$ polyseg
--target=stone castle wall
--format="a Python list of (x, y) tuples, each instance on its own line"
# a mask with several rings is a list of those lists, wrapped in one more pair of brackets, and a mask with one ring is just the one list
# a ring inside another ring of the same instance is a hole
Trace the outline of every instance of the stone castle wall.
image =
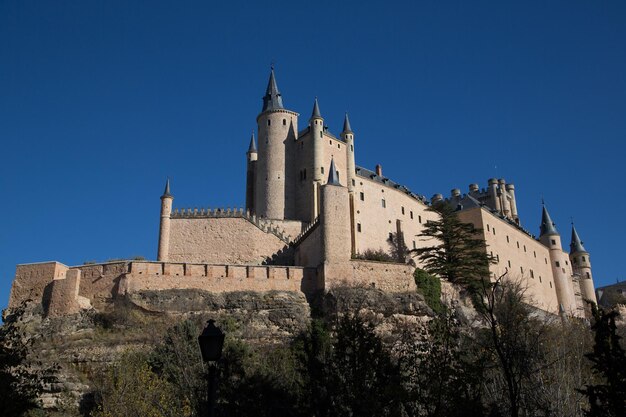
[(274, 234), (265, 232), (244, 218), (171, 218), (169, 261), (176, 262), (211, 263), (240, 264), (260, 264), (267, 258), (284, 247), (286, 243)]

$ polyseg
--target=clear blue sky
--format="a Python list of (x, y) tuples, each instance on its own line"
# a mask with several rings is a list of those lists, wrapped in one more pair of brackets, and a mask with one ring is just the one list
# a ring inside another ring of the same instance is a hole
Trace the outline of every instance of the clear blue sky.
[(330, 130), (339, 133), (344, 111), (348, 111), (355, 134), (357, 163), (370, 169), (380, 162), (387, 176), (427, 196), (477, 182), (485, 187), (487, 178), (497, 176), (515, 183), (523, 226), (538, 233), (542, 194), (567, 247), (572, 216), (592, 258), (596, 287), (624, 279), (626, 111), (626, 1), (489, 1), (332, 2), (94, 1), (5, 1), (0, 1), (0, 158), (0, 307), (5, 307), (17, 263), (56, 260), (71, 265), (139, 255), (155, 259), (160, 199), (165, 177), (171, 176), (175, 207), (244, 205), (245, 152), (259, 112), (271, 62), (275, 61), (278, 84), (286, 107), (302, 114), (301, 126), (308, 118), (316, 95)]

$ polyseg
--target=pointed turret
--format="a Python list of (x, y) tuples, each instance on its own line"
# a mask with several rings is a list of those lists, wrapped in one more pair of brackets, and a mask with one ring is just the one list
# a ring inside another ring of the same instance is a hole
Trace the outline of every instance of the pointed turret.
[(168, 177), (166, 180), (166, 182), (164, 192), (161, 198), (171, 198), (173, 197), (170, 192), (170, 182)]
[(318, 119), (322, 119), (322, 117), (320, 111), (317, 97), (315, 97), (313, 109), (312, 114), (310, 120)]
[(248, 152), (248, 154), (253, 153), (257, 153), (256, 141), (255, 140), (254, 132), (253, 130), (251, 137)]
[(587, 253), (586, 249), (584, 248), (583, 243), (580, 238), (573, 223), (572, 224), (572, 231), (570, 247), (570, 255), (577, 253)]
[(170, 222), (172, 210), (173, 197), (170, 192), (170, 183), (169, 178), (167, 178), (163, 195), (160, 197), (161, 201), (159, 237), (157, 259), (159, 261), (167, 261), (169, 256), (170, 225)]
[(351, 128), (350, 123), (348, 116), (348, 114), (346, 111), (345, 115), (343, 127), (343, 133), (353, 133)]
[(540, 236), (549, 235), (560, 235), (556, 229), (555, 224), (552, 220), (546, 208), (545, 204), (543, 204), (542, 209), (542, 222), (540, 228)]
[(327, 184), (341, 186), (340, 182), (339, 181), (338, 175), (334, 161), (334, 158), (331, 158), (331, 162), (329, 170), (329, 174)]
[(263, 98), (263, 105), (262, 112), (266, 111), (271, 110), (283, 109), (282, 96), (278, 89), (276, 81), (273, 67), (272, 67), (265, 96)]

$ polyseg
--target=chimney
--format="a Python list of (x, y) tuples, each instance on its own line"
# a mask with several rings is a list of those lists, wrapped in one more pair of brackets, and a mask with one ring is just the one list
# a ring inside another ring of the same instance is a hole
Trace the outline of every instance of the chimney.
[(382, 166), (379, 164), (377, 164), (375, 168), (376, 175), (380, 177), (382, 177)]

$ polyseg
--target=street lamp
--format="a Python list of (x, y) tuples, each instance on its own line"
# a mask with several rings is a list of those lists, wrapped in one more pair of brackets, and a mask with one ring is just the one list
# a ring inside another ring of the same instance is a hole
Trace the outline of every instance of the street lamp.
[(211, 319), (212, 320), (208, 320), (207, 325), (201, 334), (198, 338), (203, 361), (207, 363), (209, 369), (208, 382), (208, 416), (214, 416), (215, 411), (214, 409), (215, 401), (217, 361), (221, 358), (225, 335), (220, 329), (215, 326), (215, 321)]

